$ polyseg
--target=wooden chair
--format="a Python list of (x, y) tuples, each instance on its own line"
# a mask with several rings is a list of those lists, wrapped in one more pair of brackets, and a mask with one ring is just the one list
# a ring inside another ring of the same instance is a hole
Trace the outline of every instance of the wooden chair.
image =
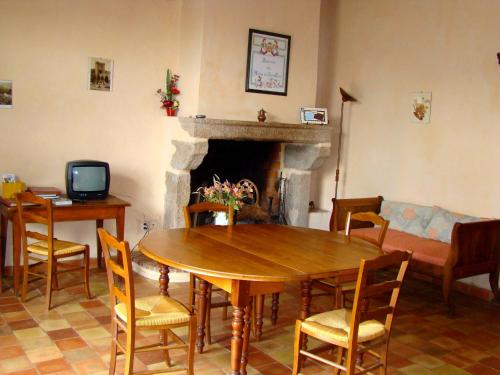
[[(345, 229), (345, 234), (350, 241), (352, 236), (361, 239), (370, 243), (379, 249), (380, 254), (382, 254), (382, 248), (386, 233), (390, 222), (382, 217), (373, 212), (361, 212), (353, 213), (349, 211), (347, 214)], [(346, 294), (351, 294), (354, 292), (356, 285), (356, 277), (343, 277), (342, 279), (332, 278), (317, 280), (313, 282), (313, 287), (320, 289), (325, 293), (314, 294), (313, 296), (328, 295), (335, 295), (335, 307), (338, 308), (343, 307)], [(370, 225), (379, 227), (379, 233), (377, 239), (366, 237), (352, 233), (353, 222), (356, 222), (357, 226), (360, 224), (366, 226), (366, 222)]]
[[(191, 228), (197, 225), (196, 220), (197, 214), (194, 220), (191, 219), (191, 215), (195, 214), (211, 212), (225, 212), (228, 216), (228, 231), (234, 223), (234, 208), (220, 204), (208, 202), (202, 202), (183, 207), (184, 220), (186, 228)], [(211, 315), (211, 310), (215, 308), (222, 308), (222, 319), (227, 319), (227, 314), (228, 306), (232, 306), (229, 300), (229, 293), (218, 288), (213, 288), (211, 283), (209, 284), (207, 296), (206, 332), (206, 339), (208, 344), (212, 344), (211, 337), (210, 321)], [(195, 296), (199, 292), (197, 284), (198, 279), (194, 274), (190, 273), (189, 294), (189, 303), (194, 310), (195, 306)], [(213, 292), (221, 292), (223, 297), (222, 302), (212, 302), (212, 296)]]
[[(49, 199), (44, 199), (30, 193), (26, 192), (17, 195), (17, 208), (21, 237), (23, 256), (23, 272), (22, 293), (21, 297), (22, 301), (26, 301), (28, 282), (44, 278), (47, 280), (46, 291), (46, 308), (51, 309), (52, 290), (60, 290), (58, 283), (58, 275), (62, 273), (81, 270), (82, 271), (84, 287), (87, 298), (92, 298), (89, 287), (89, 246), (71, 242), (59, 240), (54, 237), (54, 229), (52, 201)], [(78, 255), (83, 255), (83, 264), (79, 266), (57, 262), (61, 259), (75, 256)], [(27, 230), (26, 223), (34, 223), (41, 224), (47, 227), (47, 234)], [(45, 273), (38, 273), (30, 269), (41, 264), (45, 264), (47, 268)], [(39, 205), (40, 207), (25, 209), (23, 205)], [(34, 276), (34, 280), (28, 280), (30, 275)], [(37, 262), (30, 265), (30, 260)], [(59, 271), (58, 267), (66, 269)]]
[[(304, 357), (309, 357), (336, 368), (336, 373), (343, 371), (348, 375), (366, 373), (378, 369), (381, 375), (386, 373), (388, 346), (394, 314), (400, 290), (411, 255), (407, 252), (394, 252), (387, 255), (382, 255), (375, 259), (361, 261), (352, 310), (338, 309), (311, 316), (303, 321), (297, 319), (295, 332), (293, 374), (299, 374)], [(306, 339), (308, 335), (334, 346), (338, 347), (337, 362), (330, 361), (320, 356), (307, 351)], [(396, 278), (371, 285), (369, 274), (389, 267), (400, 267)], [(391, 294), (389, 302), (377, 307), (370, 307), (366, 310), (362, 309), (364, 299), (383, 296), (387, 299), (389, 291)], [(367, 362), (366, 366), (356, 361), (364, 355), (370, 355), (374, 360)], [(343, 358), (347, 351), (346, 364), (342, 364)]]
[[(185, 369), (189, 375), (194, 373), (193, 367), (194, 351), (196, 335), (196, 317), (191, 310), (176, 300), (166, 296), (156, 295), (145, 297), (136, 297), (135, 293), (129, 245), (125, 240), (120, 242), (103, 228), (99, 228), (98, 232), (101, 243), (106, 265), (107, 276), (111, 302), (111, 324), (112, 342), (109, 371), (110, 375), (115, 373), (117, 354), (125, 354), (125, 365), (123, 374), (128, 375), (133, 373), (134, 353), (162, 350), (168, 369), (162, 370), (136, 372), (142, 374), (163, 373), (183, 370), (178, 368), (171, 368), (169, 349), (185, 349), (187, 353), (187, 365)], [(142, 347), (135, 347), (135, 335), (137, 330), (158, 330), (160, 334), (160, 343), (147, 345)], [(181, 340), (171, 329), (188, 326), (188, 344)], [(123, 267), (111, 258), (110, 248), (116, 249), (122, 260)], [(126, 338), (125, 347), (120, 341), (118, 335), (124, 331)], [(174, 343), (168, 344), (169, 336), (173, 339)]]

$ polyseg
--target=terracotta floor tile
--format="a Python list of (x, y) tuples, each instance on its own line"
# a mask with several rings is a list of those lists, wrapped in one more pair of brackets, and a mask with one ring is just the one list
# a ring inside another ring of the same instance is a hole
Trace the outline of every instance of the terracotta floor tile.
[(63, 339), (55, 341), (55, 343), (62, 352), (69, 351), (76, 349), (84, 348), (88, 346), (87, 345), (84, 340), (78, 337), (73, 338)]
[(71, 371), (71, 367), (70, 366), (63, 358), (58, 358), (60, 359), (56, 359), (42, 362), (36, 364), (38, 371), (42, 374), (52, 374), (55, 372)]
[(479, 363), (477, 363), (472, 366), (465, 368), (465, 370), (475, 375), (500, 375), (500, 370), (496, 370), (490, 367), (483, 365)]
[(53, 340), (58, 340), (75, 337), (79, 337), (76, 331), (72, 328), (66, 328), (64, 329), (54, 330), (47, 332), (48, 336)]
[(2, 348), (0, 351), (0, 361), (9, 359), (14, 360), (15, 357), (18, 357), (24, 355), (24, 351), (22, 347), (17, 345), (15, 346), (11, 346)]
[(38, 327), (38, 323), (35, 320), (31, 319), (25, 319), (27, 320), (12, 321), (8, 323), (8, 324), (12, 330), (19, 330), (29, 328)]

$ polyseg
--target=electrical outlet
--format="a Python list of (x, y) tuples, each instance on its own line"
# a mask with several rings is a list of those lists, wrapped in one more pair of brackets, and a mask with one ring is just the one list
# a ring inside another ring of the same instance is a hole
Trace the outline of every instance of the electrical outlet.
[(156, 224), (154, 220), (145, 219), (142, 223), (141, 221), (141, 227), (140, 229), (144, 231), (149, 231), (155, 228), (156, 226)]

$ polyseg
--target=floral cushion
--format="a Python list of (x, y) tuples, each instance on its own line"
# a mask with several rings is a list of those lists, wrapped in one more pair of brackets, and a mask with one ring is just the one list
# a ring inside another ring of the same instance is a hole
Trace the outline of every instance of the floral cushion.
[(480, 221), (481, 219), (476, 217), (464, 215), (462, 214), (451, 212), (437, 206), (433, 206), (433, 215), (424, 232), (423, 237), (441, 241), (447, 243), (451, 243), (451, 235), (455, 222), (466, 223)]
[(433, 208), (429, 206), (424, 206), (401, 202), (389, 201), (383, 200), (381, 207), (381, 216), (385, 219), (390, 221), (389, 227), (393, 229), (420, 236), (424, 236), (424, 232), (431, 219), (433, 212)]

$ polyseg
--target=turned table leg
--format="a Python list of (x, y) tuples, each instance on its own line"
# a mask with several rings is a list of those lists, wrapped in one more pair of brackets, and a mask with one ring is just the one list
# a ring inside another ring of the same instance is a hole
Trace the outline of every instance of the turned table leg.
[(279, 298), (280, 294), (278, 293), (272, 293), (272, 305), (271, 309), (272, 309), (271, 319), (272, 325), (276, 325), (278, 316), (279, 304)]
[(241, 375), (247, 375), (246, 367), (248, 360), (248, 350), (250, 338), (251, 324), (252, 300), (250, 298), (248, 306), (245, 307), (244, 319), (243, 338), (242, 354), (241, 359), (240, 371)]
[(199, 279), (198, 307), (197, 328), (197, 340), (196, 345), (198, 353), (203, 353), (204, 345), (205, 331), (207, 304), (208, 289), (209, 283), (203, 279)]
[[(299, 315), (299, 320), (304, 320), (310, 316), (311, 291), (312, 287), (312, 281), (306, 280), (301, 282), (301, 303)], [(307, 350), (307, 335), (303, 334), (302, 337), (302, 342), (300, 346), (302, 350)], [(303, 366), (304, 357), (301, 357), (301, 363), (299, 367), (300, 368)]]
[(257, 341), (261, 341), (262, 331), (263, 321), (263, 317), (264, 301), (265, 295), (257, 295), (255, 299), (256, 299), (256, 303), (254, 307), (255, 311), (255, 323), (254, 321), (255, 329), (255, 337)]
[(161, 264), (160, 265), (160, 272), (159, 281), (160, 291), (160, 295), (165, 296), (169, 296), (168, 290), (169, 282), (169, 266)]

